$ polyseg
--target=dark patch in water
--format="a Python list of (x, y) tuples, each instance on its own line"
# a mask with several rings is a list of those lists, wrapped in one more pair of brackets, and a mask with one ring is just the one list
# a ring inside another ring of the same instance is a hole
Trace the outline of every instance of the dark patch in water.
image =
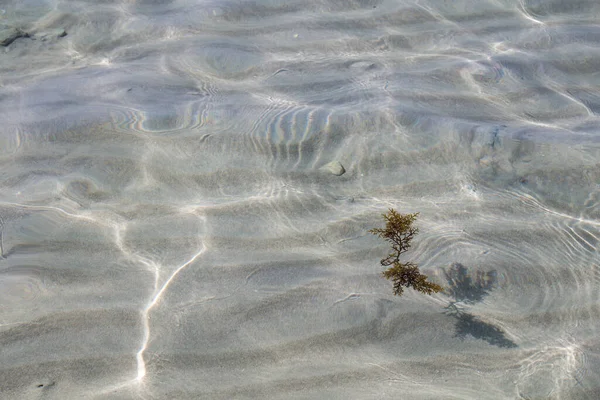
[(444, 273), (449, 286), (444, 291), (455, 299), (450, 301), (444, 313), (458, 319), (455, 328), (455, 336), (463, 340), (469, 335), (474, 338), (484, 340), (491, 345), (506, 348), (514, 348), (518, 346), (505, 336), (505, 332), (500, 328), (481, 320), (472, 314), (465, 312), (457, 303), (471, 304), (482, 301), (496, 283), (497, 279), (496, 271), (477, 271), (473, 278), (465, 266), (459, 263), (453, 263)]
[(501, 329), (492, 324), (487, 323), (468, 313), (462, 313), (457, 317), (458, 321), (455, 327), (456, 331), (455, 336), (464, 340), (468, 334), (469, 335), (477, 339), (485, 340), (487, 342), (491, 345), (506, 348), (517, 348), (516, 344), (505, 336), (505, 332)]
[(449, 286), (444, 291), (453, 297), (456, 302), (473, 303), (482, 301), (484, 297), (488, 295), (490, 290), (496, 282), (496, 271), (482, 272), (484, 271), (477, 271), (474, 278), (469, 274), (468, 269), (463, 265), (459, 263), (454, 263), (451, 267), (443, 271)]

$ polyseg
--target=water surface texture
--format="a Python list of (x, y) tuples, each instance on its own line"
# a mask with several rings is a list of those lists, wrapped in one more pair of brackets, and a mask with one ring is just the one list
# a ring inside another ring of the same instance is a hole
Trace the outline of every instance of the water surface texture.
[[(0, 363), (1, 399), (599, 399), (600, 389), (600, 3), (595, 0), (171, 0), (5, 0), (0, 3)], [(402, 297), (393, 296), (391, 283), (382, 278), (379, 260), (388, 254), (388, 245), (366, 231), (383, 225), (381, 214), (391, 207), (403, 213), (419, 212), (419, 233), (406, 257), (446, 291), (429, 297), (408, 289)]]

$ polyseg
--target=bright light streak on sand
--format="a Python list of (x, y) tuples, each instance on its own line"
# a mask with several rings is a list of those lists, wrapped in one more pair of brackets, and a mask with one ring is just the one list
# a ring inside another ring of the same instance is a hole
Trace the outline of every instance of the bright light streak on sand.
[(534, 18), (526, 9), (524, 1), (519, 1), (520, 9), (521, 12), (524, 17), (529, 20), (537, 24), (545, 25), (544, 22), (541, 21)]
[(149, 314), (152, 308), (159, 302), (161, 297), (175, 277), (184, 269), (191, 264), (205, 251), (205, 247), (202, 247), (193, 257), (174, 271), (154, 296), (150, 302), (145, 308), (142, 313), (144, 332), (143, 340), (141, 347), (136, 356), (137, 360), (137, 379), (142, 380), (146, 374), (145, 361), (143, 356), (148, 344), (150, 336)]
[(48, 206), (39, 206), (8, 202), (0, 202), (0, 205), (14, 206), (17, 207), (27, 209), (46, 211), (56, 211), (69, 217), (77, 219), (81, 219), (90, 221), (98, 224), (100, 220), (89, 216), (70, 213), (58, 207)]
[(522, 202), (535, 205), (536, 206), (544, 211), (549, 214), (555, 215), (563, 218), (577, 221), (595, 226), (600, 226), (600, 222), (593, 220), (579, 217), (575, 217), (558, 211), (555, 211), (547, 207), (546, 207), (532, 196), (528, 194), (522, 193), (520, 196)]
[[(89, 221), (98, 224), (112, 226), (114, 229), (114, 235), (115, 243), (120, 251), (129, 259), (135, 262), (139, 262), (153, 272), (154, 276), (154, 292), (150, 301), (142, 311), (143, 333), (143, 337), (141, 345), (136, 355), (137, 365), (137, 378), (128, 383), (141, 382), (146, 374), (146, 367), (144, 357), (150, 338), (150, 330), (149, 315), (152, 309), (160, 302), (161, 298), (175, 277), (183, 270), (197, 260), (200, 255), (207, 249), (203, 246), (186, 262), (177, 268), (159, 288), (160, 270), (160, 266), (152, 260), (135, 253), (126, 247), (123, 241), (123, 234), (127, 229), (126, 223), (119, 223), (110, 221), (106, 222), (99, 218), (71, 213), (57, 207), (49, 206), (39, 206), (8, 202), (0, 202), (0, 205), (14, 206), (26, 209), (30, 209), (44, 211), (54, 211), (72, 218)], [(128, 385), (125, 383), (116, 387), (122, 387)], [(189, 209), (183, 211), (192, 212), (195, 210)]]

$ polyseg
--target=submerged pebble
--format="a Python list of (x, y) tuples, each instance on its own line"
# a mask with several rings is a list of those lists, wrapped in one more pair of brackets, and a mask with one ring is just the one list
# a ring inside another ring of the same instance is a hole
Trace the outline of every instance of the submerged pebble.
[(343, 175), (346, 171), (342, 164), (340, 162), (336, 161), (332, 161), (324, 166), (323, 169), (324, 169), (330, 172), (334, 175), (339, 176)]

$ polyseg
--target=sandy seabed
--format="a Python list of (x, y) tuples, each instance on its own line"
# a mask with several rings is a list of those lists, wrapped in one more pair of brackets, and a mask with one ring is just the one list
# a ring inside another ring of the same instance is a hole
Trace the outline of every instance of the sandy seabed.
[[(306, 1), (105, 1), (11, 0), (0, 7), (0, 399), (600, 399), (600, 118), (600, 24), (600, 5), (595, 1)], [(403, 213), (420, 212), (413, 247), (405, 256), (446, 291), (429, 297), (409, 290), (401, 297), (392, 295), (391, 283), (382, 278), (379, 260), (389, 252), (386, 244), (366, 231), (383, 225), (381, 214), (391, 207)]]

